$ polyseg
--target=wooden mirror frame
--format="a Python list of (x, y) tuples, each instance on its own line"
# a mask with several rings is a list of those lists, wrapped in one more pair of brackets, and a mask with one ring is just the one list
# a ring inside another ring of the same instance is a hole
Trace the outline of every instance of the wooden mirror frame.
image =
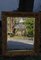
[[(3, 10), (2, 15), (2, 55), (5, 56), (10, 56), (23, 55), (38, 55), (39, 54), (39, 50), (40, 38), (40, 14), (38, 13), (26, 12), (4, 12)], [(19, 50), (17, 51), (18, 50), (11, 51), (7, 51), (7, 30), (6, 26), (7, 28), (7, 23), (6, 18), (9, 17), (35, 17), (35, 34), (34, 47), (32, 50)]]

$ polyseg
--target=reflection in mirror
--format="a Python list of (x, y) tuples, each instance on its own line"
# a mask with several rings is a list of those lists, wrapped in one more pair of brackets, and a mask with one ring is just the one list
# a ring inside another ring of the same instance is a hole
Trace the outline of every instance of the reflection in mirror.
[(35, 18), (33, 17), (7, 17), (7, 50), (32, 50), (34, 47), (34, 41), (35, 29)]

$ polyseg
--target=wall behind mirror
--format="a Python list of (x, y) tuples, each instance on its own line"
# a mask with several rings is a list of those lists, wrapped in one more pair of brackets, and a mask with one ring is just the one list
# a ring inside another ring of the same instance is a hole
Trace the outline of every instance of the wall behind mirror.
[(41, 0), (30, 0), (32, 1), (28, 0), (11, 0), (13, 1), (9, 0), (0, 0), (0, 21), (1, 19), (1, 12), (4, 11), (18, 11), (31, 12), (37, 12), (41, 11)]

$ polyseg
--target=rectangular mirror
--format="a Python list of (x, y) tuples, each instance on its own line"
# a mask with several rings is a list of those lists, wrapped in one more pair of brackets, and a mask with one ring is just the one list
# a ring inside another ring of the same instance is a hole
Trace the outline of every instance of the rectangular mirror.
[(40, 17), (39, 13), (35, 13), (37, 14), (31, 12), (29, 13), (23, 12), (25, 13), (21, 12), (22, 13), (18, 12), (2, 12), (2, 48), (3, 46), (2, 50), (2, 54), (5, 55), (9, 56), (22, 55), (35, 55), (36, 53), (36, 56), (39, 52), (39, 44), (40, 32), (39, 34), (40, 30), (40, 18), (38, 17)]
[(7, 17), (7, 49), (10, 50), (32, 50), (34, 46), (34, 42), (35, 32), (35, 18), (31, 17)]

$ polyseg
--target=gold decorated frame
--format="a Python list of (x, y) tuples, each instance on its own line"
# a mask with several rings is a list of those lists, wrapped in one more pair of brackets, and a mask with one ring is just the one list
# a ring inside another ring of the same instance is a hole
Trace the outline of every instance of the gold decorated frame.
[[(30, 56), (34, 55), (38, 55), (39, 53), (39, 48), (40, 40), (39, 42), (40, 36), (40, 14), (38, 13), (26, 12), (2, 12), (2, 55), (5, 56), (11, 56), (24, 55), (32, 55)], [(31, 50), (17, 50), (11, 51), (7, 51), (7, 20), (6, 22), (7, 17), (35, 17), (35, 35), (34, 44), (34, 48)]]

